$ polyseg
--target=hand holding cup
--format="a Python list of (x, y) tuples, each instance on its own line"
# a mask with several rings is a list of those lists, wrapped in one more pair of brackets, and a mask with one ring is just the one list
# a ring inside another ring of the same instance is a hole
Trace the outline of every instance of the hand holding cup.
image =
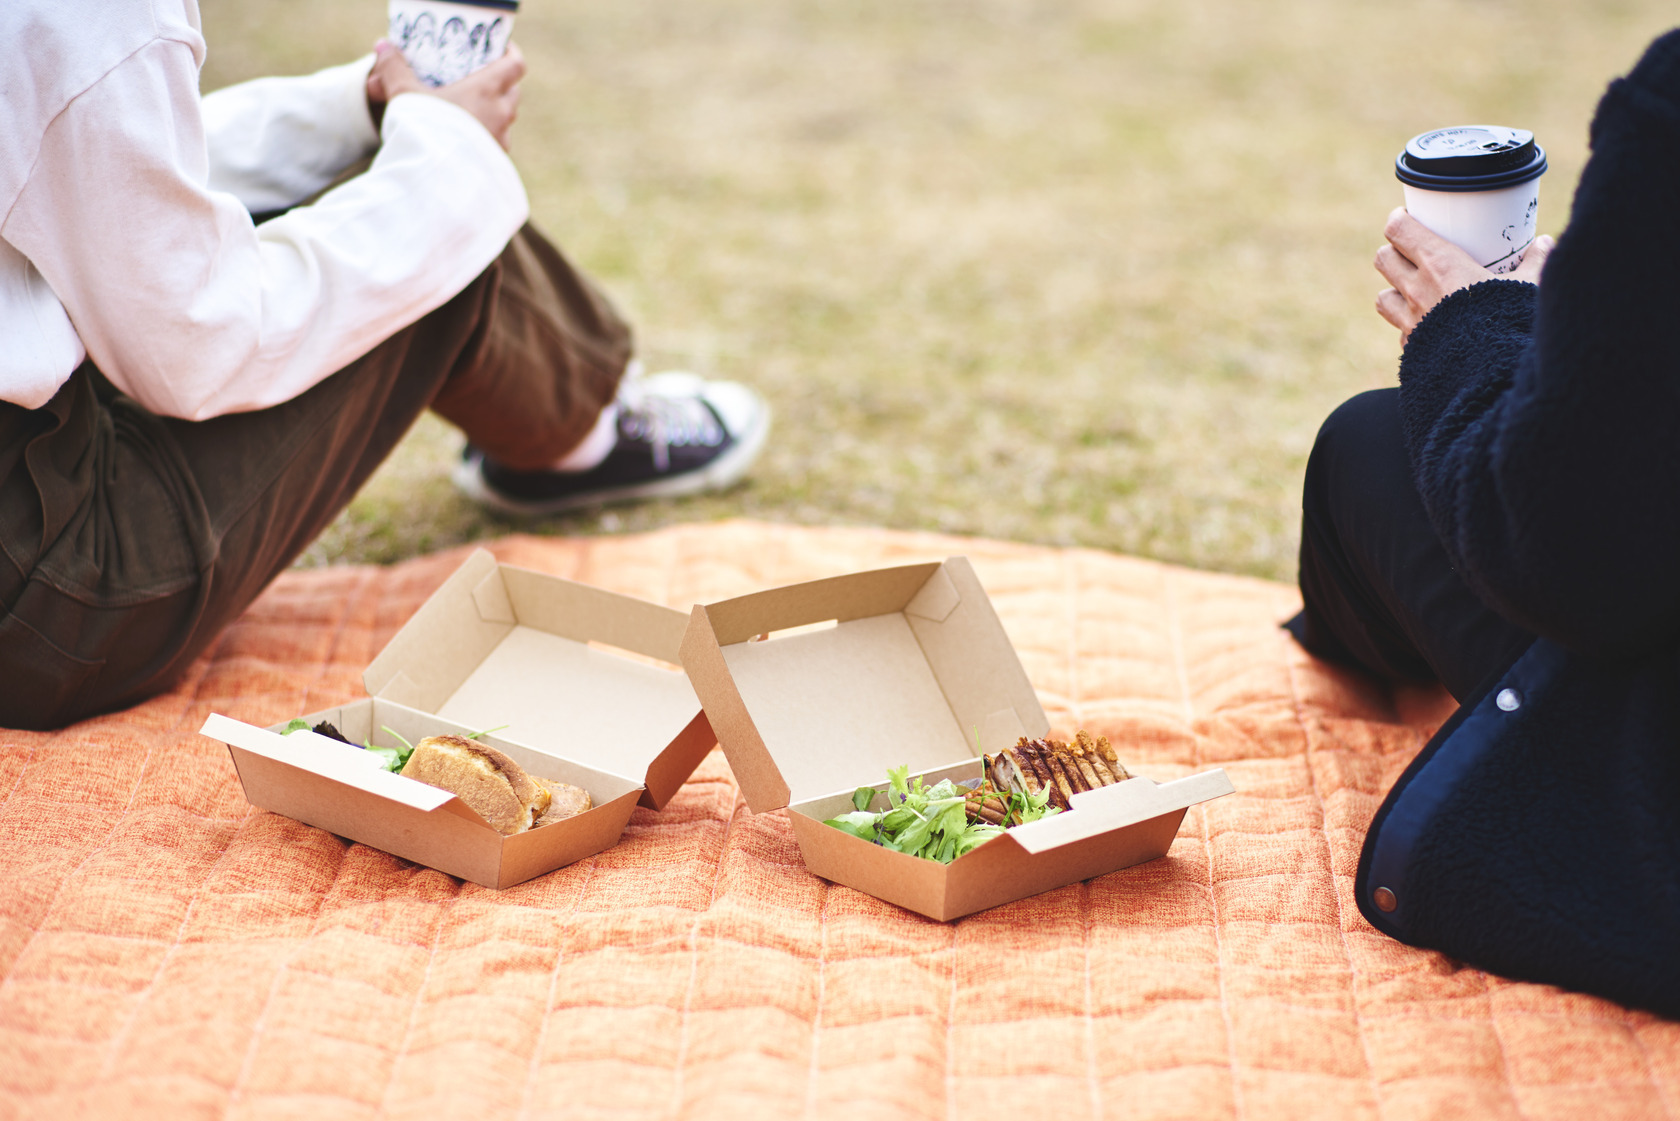
[(520, 95), (519, 84), (526, 72), (522, 54), (516, 45), (509, 44), (501, 57), (453, 83), (433, 88), (422, 81), (404, 57), (403, 53), (387, 40), (380, 40), (375, 46), (376, 59), (367, 81), (367, 99), (376, 123), (381, 119), (385, 104), (400, 94), (413, 92), (439, 97), (456, 104), (477, 118), (504, 149), (509, 148), (509, 132), (516, 118)]
[(1553, 239), (1535, 236), (1540, 180), (1547, 168), (1547, 157), (1530, 131), (1499, 126), (1470, 125), (1439, 129), (1412, 137), (1395, 160), (1395, 173), (1404, 189), (1406, 207), (1391, 212), (1385, 231), (1389, 244), (1378, 250), (1374, 266), (1393, 286), (1377, 296), (1377, 311), (1401, 332), (1403, 346), (1418, 322), (1449, 293), (1498, 276), (1537, 283)]
[[(1378, 295), (1375, 308), (1386, 321), (1400, 330), (1403, 347), (1419, 321), (1447, 295), (1480, 282), (1501, 277), (1479, 263), (1463, 249), (1427, 228), (1403, 207), (1390, 213), (1384, 232), (1389, 242), (1378, 250), (1374, 265), (1392, 286)], [(1536, 238), (1514, 270), (1502, 278), (1539, 284), (1545, 262), (1555, 242), (1549, 235)]]

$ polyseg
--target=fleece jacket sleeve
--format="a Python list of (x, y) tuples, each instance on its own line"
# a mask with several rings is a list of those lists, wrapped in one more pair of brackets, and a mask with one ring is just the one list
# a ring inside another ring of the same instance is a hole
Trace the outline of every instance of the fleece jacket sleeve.
[(1513, 621), (1581, 652), (1604, 657), (1634, 656), (1680, 635), (1680, 203), (1680, 30), (1658, 39), (1633, 71), (1610, 86), (1598, 109), (1592, 132), (1592, 156), (1584, 171), (1567, 228), (1550, 257), (1540, 286), (1493, 279), (1447, 297), (1416, 327), (1401, 362), (1401, 402), (1409, 451), (1423, 502), (1453, 564), (1483, 599)]

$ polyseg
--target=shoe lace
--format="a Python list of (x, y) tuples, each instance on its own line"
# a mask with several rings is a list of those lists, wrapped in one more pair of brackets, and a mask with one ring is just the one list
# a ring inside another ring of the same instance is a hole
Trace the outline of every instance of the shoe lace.
[(621, 439), (644, 441), (651, 446), (654, 466), (662, 472), (670, 469), (669, 449), (673, 447), (717, 447), (727, 435), (717, 417), (700, 397), (685, 395), (679, 396), (647, 392), (632, 383), (626, 383), (620, 390), (618, 425)]

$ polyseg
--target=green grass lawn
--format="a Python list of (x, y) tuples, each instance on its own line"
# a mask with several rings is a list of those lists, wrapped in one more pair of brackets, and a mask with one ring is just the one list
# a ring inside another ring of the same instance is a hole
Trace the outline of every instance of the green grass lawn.
[[(1380, 281), (1370, 265), (1386, 212), (1400, 201), (1391, 159), (1410, 134), (1460, 122), (1531, 127), (1552, 158), (1542, 194), (1541, 230), (1562, 229), (1598, 95), (1676, 15), (1672, 2), (1548, 0), (1054, 0), (526, 0), (515, 31), (531, 66), (513, 146), (539, 220), (630, 312), (649, 368), (681, 367), (752, 382), (777, 410), (773, 442), (746, 484), (725, 494), (527, 523), (493, 519), (454, 494), (445, 475), (461, 438), (429, 417), (300, 563), (391, 560), (512, 529), (557, 534), (616, 532), (739, 515), (801, 524), (878, 524), (1119, 550), (1203, 567), (1293, 578), (1300, 475), (1319, 420), (1345, 396), (1394, 381), (1398, 337), (1371, 309)], [(207, 89), (261, 74), (304, 71), (361, 53), (384, 27), (380, 0), (212, 0), (204, 5)]]

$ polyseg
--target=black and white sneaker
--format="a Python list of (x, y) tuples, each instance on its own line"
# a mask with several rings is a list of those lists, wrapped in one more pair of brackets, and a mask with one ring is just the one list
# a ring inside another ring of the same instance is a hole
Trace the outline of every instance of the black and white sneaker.
[(599, 465), (585, 471), (511, 471), (469, 446), (454, 474), (455, 485), (468, 496), (493, 509), (516, 515), (537, 516), (631, 500), (679, 496), (727, 488), (739, 480), (763, 448), (770, 426), (770, 407), (757, 392), (740, 383), (706, 380), (690, 373), (673, 372), (626, 379), (618, 393), (617, 444)]

